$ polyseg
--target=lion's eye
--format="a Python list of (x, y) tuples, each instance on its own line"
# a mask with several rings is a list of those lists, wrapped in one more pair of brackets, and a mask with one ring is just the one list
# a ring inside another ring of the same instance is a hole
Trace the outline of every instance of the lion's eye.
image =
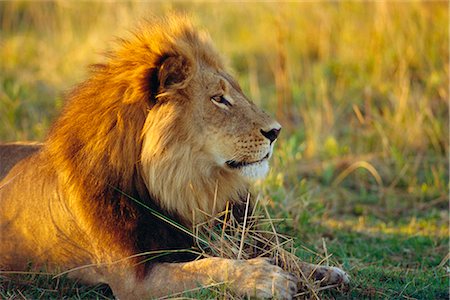
[(212, 102), (222, 107), (222, 106), (229, 107), (233, 105), (222, 95), (218, 95), (211, 97)]

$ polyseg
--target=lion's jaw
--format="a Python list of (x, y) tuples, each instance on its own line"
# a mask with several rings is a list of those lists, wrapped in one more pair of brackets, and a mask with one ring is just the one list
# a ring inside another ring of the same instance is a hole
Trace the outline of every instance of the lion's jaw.
[(268, 159), (262, 159), (264, 160), (254, 163), (253, 163), (242, 168), (240, 171), (242, 175), (243, 176), (252, 180), (264, 178), (267, 174), (269, 170), (269, 164)]
[(269, 161), (268, 161), (271, 155), (271, 151), (261, 160), (244, 166), (239, 170), (242, 175), (243, 176), (251, 180), (261, 179), (265, 177), (266, 177), (267, 174), (269, 170)]
[(248, 162), (237, 162), (233, 160), (229, 160), (225, 161), (224, 165), (229, 168), (236, 170), (241, 176), (249, 180), (254, 181), (252, 180), (262, 179), (266, 177), (270, 169), (269, 160), (273, 153), (273, 149), (274, 143), (272, 143), (268, 152), (262, 158), (258, 159)]

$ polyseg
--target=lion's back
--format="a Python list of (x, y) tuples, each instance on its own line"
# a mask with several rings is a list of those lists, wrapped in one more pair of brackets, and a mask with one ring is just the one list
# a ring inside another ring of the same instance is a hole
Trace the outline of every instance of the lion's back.
[(31, 142), (16, 142), (14, 143), (10, 143), (0, 144), (0, 180), (2, 180), (8, 173), (18, 162), (27, 157), (35, 153), (41, 149), (42, 145), (41, 143)]

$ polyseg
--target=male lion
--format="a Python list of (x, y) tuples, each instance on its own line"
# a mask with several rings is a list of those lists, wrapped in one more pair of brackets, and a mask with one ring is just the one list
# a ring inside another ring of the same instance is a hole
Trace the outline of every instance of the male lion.
[[(262, 257), (246, 261), (218, 258), (194, 259), (190, 253), (181, 251), (193, 247), (193, 239), (182, 227), (192, 228), (195, 212), (200, 211), (214, 213), (224, 209), (227, 201), (239, 208), (247, 191), (248, 179), (262, 177), (267, 173), (269, 159), (281, 126), (258, 108), (244, 96), (237, 82), (225, 71), (222, 61), (206, 35), (195, 30), (186, 18), (173, 16), (166, 19), (147, 24), (129, 40), (122, 40), (117, 50), (108, 53), (106, 62), (93, 66), (91, 76), (69, 94), (65, 107), (50, 131), (43, 145), (22, 148), (18, 163), (8, 172), (10, 166), (3, 167), (1, 172), (8, 173), (0, 183), (0, 266), (2, 270), (27, 270), (31, 261), (33, 269), (57, 272), (75, 269), (68, 274), (87, 283), (107, 283), (119, 299), (139, 299), (161, 296), (217, 282), (225, 282), (238, 294), (291, 299), (296, 292), (296, 278)], [(346, 281), (345, 272), (335, 268), (328, 268), (330, 283)], [(12, 150), (3, 145), (2, 152)], [(305, 271), (312, 272), (305, 263)]]

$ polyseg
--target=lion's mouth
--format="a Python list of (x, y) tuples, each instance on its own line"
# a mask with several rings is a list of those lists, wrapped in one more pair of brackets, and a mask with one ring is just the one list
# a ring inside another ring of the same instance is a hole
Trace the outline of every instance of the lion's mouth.
[(234, 169), (238, 169), (247, 166), (257, 164), (269, 158), (269, 154), (271, 153), (267, 153), (262, 159), (255, 161), (250, 162), (242, 161), (236, 161), (232, 160), (226, 161), (226, 165), (231, 168)]

